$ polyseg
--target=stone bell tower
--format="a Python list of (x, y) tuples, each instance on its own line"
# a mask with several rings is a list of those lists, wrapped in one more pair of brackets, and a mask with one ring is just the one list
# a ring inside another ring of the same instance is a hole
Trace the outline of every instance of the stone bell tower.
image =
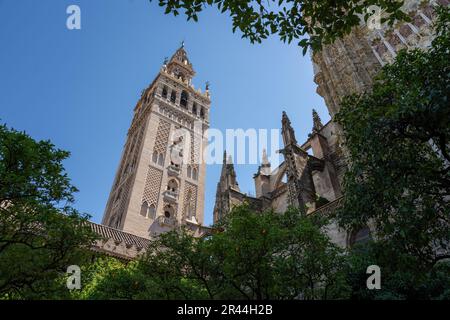
[(201, 158), (202, 151), (208, 141), (203, 132), (209, 127), (210, 96), (207, 83), (205, 92), (194, 88), (191, 81), (195, 74), (183, 44), (170, 59), (165, 59), (163, 66), (149, 87), (144, 90), (134, 110), (134, 116), (128, 132), (120, 162), (105, 210), (102, 224), (147, 238), (152, 237), (181, 225), (186, 225), (194, 230), (203, 224), (204, 196), (206, 167)]

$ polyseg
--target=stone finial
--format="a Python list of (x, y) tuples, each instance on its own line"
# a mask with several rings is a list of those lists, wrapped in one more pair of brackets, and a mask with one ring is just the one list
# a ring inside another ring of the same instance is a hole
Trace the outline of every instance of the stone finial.
[(291, 125), (290, 119), (288, 117), (285, 111), (283, 111), (282, 114), (282, 133), (284, 145), (286, 146), (291, 144), (296, 145), (297, 141), (295, 137), (295, 133)]
[(285, 111), (282, 111), (282, 124), (289, 124), (290, 126), (290, 121)]
[(266, 175), (270, 175), (270, 169), (271, 165), (268, 159), (267, 153), (265, 147), (262, 151), (262, 163), (258, 170), (259, 173)]
[(266, 150), (265, 147), (262, 151), (262, 164), (266, 164), (269, 163)]
[(315, 109), (312, 110), (313, 122), (313, 132), (316, 132), (321, 131), (319, 130), (323, 128), (323, 125), (319, 116)]

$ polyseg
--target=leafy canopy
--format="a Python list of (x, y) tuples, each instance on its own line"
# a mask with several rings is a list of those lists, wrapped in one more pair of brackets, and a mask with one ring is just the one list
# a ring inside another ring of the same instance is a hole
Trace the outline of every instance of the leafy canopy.
[(313, 220), (292, 209), (282, 214), (271, 212), (257, 213), (245, 205), (236, 208), (230, 213), (217, 231), (207, 238), (195, 238), (185, 229), (162, 234), (159, 240), (152, 243), (146, 254), (136, 265), (132, 265), (125, 271), (121, 268), (117, 269), (115, 277), (103, 276), (105, 272), (100, 270), (101, 280), (87, 286), (89, 293), (85, 297), (149, 299), (324, 299), (338, 298), (348, 293), (343, 272), (344, 266), (344, 257), (341, 250), (335, 246), (321, 229), (321, 222)]
[(216, 7), (220, 12), (229, 14), (232, 18), (233, 32), (239, 29), (242, 33), (242, 38), (247, 38), (253, 43), (258, 43), (272, 35), (277, 34), (283, 42), (298, 41), (298, 45), (302, 47), (305, 54), (307, 48), (319, 49), (322, 44), (329, 43), (340, 37), (349, 33), (352, 28), (360, 23), (362, 16), (365, 22), (374, 12), (367, 9), (373, 5), (378, 6), (384, 13), (381, 22), (386, 22), (392, 23), (396, 20), (409, 19), (400, 9), (404, 1), (386, 0), (272, 0), (265, 1), (259, 0), (158, 0), (160, 6), (165, 7), (165, 13), (177, 16), (182, 10), (189, 20), (198, 21), (198, 14), (207, 7)]
[(69, 153), (55, 148), (49, 141), (36, 141), (25, 133), (10, 129), (5, 125), (1, 125), (0, 131), (0, 297), (21, 298), (45, 297), (52, 294), (56, 284), (55, 280), (72, 264), (80, 264), (84, 259), (84, 248), (90, 245), (95, 238), (90, 229), (84, 224), (88, 216), (79, 213), (71, 206), (76, 188), (72, 186), (61, 162), (68, 157)]

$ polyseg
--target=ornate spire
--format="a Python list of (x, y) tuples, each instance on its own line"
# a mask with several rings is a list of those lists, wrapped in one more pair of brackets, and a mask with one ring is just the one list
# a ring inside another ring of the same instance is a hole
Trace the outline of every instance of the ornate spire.
[(262, 158), (261, 165), (258, 169), (258, 174), (260, 173), (264, 175), (270, 175), (271, 171), (271, 165), (268, 159), (266, 150), (265, 147), (262, 151)]
[(173, 55), (167, 63), (167, 70), (170, 74), (174, 74), (177, 78), (181, 78), (183, 81), (187, 80), (191, 80), (195, 73), (193, 69), (192, 65), (189, 60), (185, 49), (184, 40), (180, 46)]
[(270, 165), (267, 155), (267, 153), (265, 147), (262, 151), (262, 165)]
[(295, 133), (291, 125), (291, 123), (285, 111), (283, 111), (282, 116), (282, 131), (283, 141), (285, 146), (292, 144), (296, 145), (297, 141), (295, 137)]
[(226, 151), (224, 151), (222, 169), (220, 180), (219, 184), (220, 184), (222, 189), (224, 190), (228, 188), (228, 187), (232, 187), (235, 189), (239, 190), (239, 188), (238, 184), (236, 180), (236, 175), (233, 164), (231, 155), (227, 155)]
[(226, 164), (227, 160), (227, 155), (226, 150), (224, 150), (223, 159), (223, 164)]
[(319, 116), (315, 109), (312, 110), (313, 122), (313, 132), (317, 132), (321, 130), (323, 127), (323, 125)]

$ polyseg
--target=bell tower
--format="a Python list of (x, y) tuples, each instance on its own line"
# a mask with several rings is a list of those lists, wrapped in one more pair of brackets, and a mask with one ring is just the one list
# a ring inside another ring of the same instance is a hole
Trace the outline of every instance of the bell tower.
[(191, 82), (195, 72), (189, 59), (183, 43), (170, 59), (166, 58), (161, 69), (149, 87), (143, 90), (142, 94), (134, 109), (134, 115), (128, 132), (121, 159), (104, 213), (102, 224), (143, 237), (149, 238), (182, 225), (187, 225), (194, 230), (203, 224), (204, 195), (206, 167), (201, 157), (208, 138), (203, 134), (209, 126), (210, 96), (207, 83), (205, 92), (194, 88)]

